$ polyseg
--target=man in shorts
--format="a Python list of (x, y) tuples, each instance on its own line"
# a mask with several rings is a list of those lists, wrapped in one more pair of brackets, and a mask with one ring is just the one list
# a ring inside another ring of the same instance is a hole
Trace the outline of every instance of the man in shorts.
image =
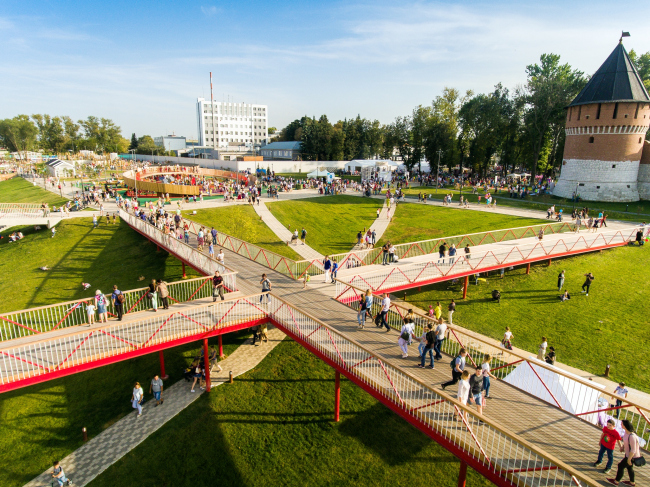
[(161, 378), (157, 375), (155, 375), (151, 382), (150, 387), (150, 393), (153, 393), (154, 397), (157, 402), (155, 406), (159, 405), (163, 403), (162, 395), (163, 387), (163, 382)]

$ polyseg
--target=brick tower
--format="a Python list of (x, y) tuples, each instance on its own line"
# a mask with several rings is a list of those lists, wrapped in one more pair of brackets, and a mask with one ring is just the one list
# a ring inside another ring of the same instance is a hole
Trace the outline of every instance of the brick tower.
[[(632, 202), (639, 200), (639, 191), (637, 183), (646, 133), (650, 124), (650, 97), (621, 42), (617, 46), (579, 94), (568, 107), (565, 132), (566, 139), (560, 177), (553, 191), (556, 196), (571, 198), (576, 191), (583, 200)], [(642, 193), (650, 193), (650, 164), (646, 164), (648, 181), (646, 185), (642, 184)]]

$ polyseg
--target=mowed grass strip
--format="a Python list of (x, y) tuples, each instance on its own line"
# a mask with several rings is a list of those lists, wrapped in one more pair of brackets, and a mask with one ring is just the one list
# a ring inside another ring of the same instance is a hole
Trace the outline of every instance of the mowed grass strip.
[[(162, 278), (169, 282), (182, 279), (182, 265), (176, 258), (163, 251), (157, 252), (156, 246), (122, 222), (114, 224), (106, 224), (106, 217), (101, 217), (98, 228), (93, 229), (92, 218), (72, 218), (62, 221), (57, 227), (56, 237), (52, 238), (49, 230), (44, 227), (39, 231), (35, 231), (33, 226), (20, 228), (26, 238), (11, 244), (6, 236), (16, 227), (2, 233), (3, 237), (0, 241), (0, 274), (4, 277), (0, 281), (0, 313), (62, 302), (94, 296), (96, 289), (109, 293), (115, 283), (123, 290), (145, 287), (153, 279)], [(91, 283), (91, 287), (84, 292), (81, 282)], [(188, 277), (200, 277), (189, 268)], [(40, 267), (49, 267), (49, 271), (42, 271)]]
[[(133, 386), (137, 380), (144, 389), (146, 400), (151, 401), (153, 396), (149, 394), (149, 384), (154, 375), (159, 373), (159, 353), (155, 352), (147, 355), (25, 388), (0, 394), (0, 473), (0, 484), (4, 487), (20, 487), (52, 466), (52, 461), (62, 459), (83, 445), (82, 428), (86, 427), (90, 438), (94, 437), (126, 415), (135, 413), (130, 403)], [(201, 342), (164, 350), (166, 372), (171, 377), (164, 383), (166, 388), (183, 378), (182, 371), (200, 351)], [(223, 335), (224, 354), (230, 355), (251, 333), (245, 332)], [(217, 345), (217, 337), (209, 340), (210, 346)], [(145, 413), (140, 420), (147, 421)], [(136, 485), (129, 482), (121, 482), (126, 485)]]
[(303, 227), (307, 230), (307, 244), (322, 254), (335, 254), (349, 252), (356, 243), (356, 234), (365, 228), (370, 228), (376, 220), (376, 212), (383, 204), (383, 200), (354, 196), (338, 195), (267, 203), (267, 206), (271, 212), (285, 227), (289, 227), (291, 231), (297, 228), (299, 233)]
[[(623, 381), (635, 388), (650, 393), (650, 363), (647, 359), (650, 342), (648, 324), (646, 280), (648, 247), (623, 247), (554, 261), (551, 266), (545, 264), (533, 265), (530, 275), (525, 275), (525, 267), (506, 272), (503, 280), (495, 273), (487, 278), (488, 282), (477, 285), (469, 284), (467, 301), (461, 300), (460, 283), (450, 288), (450, 283), (442, 283), (424, 288), (420, 293), (416, 289), (407, 291), (407, 301), (425, 310), (439, 300), (446, 306), (453, 297), (457, 300), (457, 310), (453, 318), (458, 325), (499, 340), (508, 325), (514, 335), (513, 345), (529, 351), (535, 356), (542, 336), (547, 336), (549, 346), (555, 346), (558, 361), (596, 375), (603, 375), (607, 364), (611, 365), (610, 377), (615, 381)], [(563, 268), (566, 272), (565, 287), (573, 297), (570, 301), (559, 302), (556, 278)], [(588, 297), (580, 292), (586, 272), (592, 272), (595, 277)], [(490, 294), (495, 288), (502, 292), (501, 303), (492, 302)]]
[(209, 232), (212, 226), (218, 231), (232, 236), (294, 260), (301, 260), (300, 255), (287, 246), (286, 242), (282, 242), (268, 226), (262, 221), (253, 208), (247, 205), (235, 205), (227, 207), (204, 209), (198, 209), (195, 215), (189, 210), (183, 211), (183, 216), (205, 226)]
[(543, 224), (546, 220), (531, 218), (524, 218), (496, 213), (489, 213), (443, 207), (403, 203), (399, 203), (390, 224), (379, 243), (380, 246), (388, 240), (395, 244), (419, 241), (443, 237), (476, 233), (500, 229), (522, 227)]
[[(222, 385), (203, 396), (88, 485), (92, 487), (114, 486), (116, 479), (129, 479), (129, 484), (144, 486), (298, 486), (349, 485), (375, 487), (379, 485), (457, 485), (459, 460), (381, 404), (357, 386), (345, 379), (341, 380), (341, 422), (333, 423), (334, 395), (334, 371), (295, 342), (285, 339), (253, 370), (237, 378), (233, 385)], [(486, 487), (492, 484), (473, 471), (468, 470), (468, 486)]]
[(60, 206), (66, 203), (68, 200), (57, 195), (41, 187), (33, 185), (32, 183), (20, 177), (13, 177), (15, 178), (0, 182), (0, 203), (34, 203), (36, 204), (47, 203), (51, 206)]

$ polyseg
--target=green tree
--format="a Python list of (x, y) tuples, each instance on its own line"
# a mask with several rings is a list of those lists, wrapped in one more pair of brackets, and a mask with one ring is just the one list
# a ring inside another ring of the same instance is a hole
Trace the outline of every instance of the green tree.
[(40, 147), (45, 151), (51, 153), (59, 153), (65, 150), (65, 129), (61, 117), (51, 117), (47, 114), (34, 114), (32, 117), (38, 129), (38, 139)]
[(165, 151), (163, 147), (156, 145), (152, 137), (148, 135), (145, 135), (139, 138), (138, 137), (136, 152), (137, 154), (150, 155), (165, 155)]
[(20, 157), (24, 157), (24, 152), (36, 149), (38, 129), (30, 119), (29, 116), (23, 114), (10, 119), (5, 119), (0, 122), (0, 143), (6, 147), (11, 151), (20, 153)]
[(128, 148), (128, 150), (132, 150), (137, 149), (138, 144), (138, 140), (135, 133), (132, 133), (131, 139)]
[(538, 172), (542, 150), (552, 135), (552, 126), (562, 124), (565, 117), (565, 108), (570, 102), (585, 85), (586, 80), (581, 71), (573, 70), (569, 64), (560, 64), (560, 56), (555, 54), (541, 54), (540, 63), (527, 66), (526, 70), (528, 78), (525, 90), (526, 111), (525, 116), (526, 129), (527, 135), (530, 139), (531, 151), (530, 170), (534, 178)]
[(636, 68), (645, 86), (646, 90), (650, 90), (650, 52), (646, 52), (645, 54), (638, 55), (634, 50), (630, 50), (629, 55), (630, 59)]

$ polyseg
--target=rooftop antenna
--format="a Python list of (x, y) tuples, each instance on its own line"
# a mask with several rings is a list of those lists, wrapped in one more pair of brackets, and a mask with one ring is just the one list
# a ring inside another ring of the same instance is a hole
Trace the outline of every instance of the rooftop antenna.
[(622, 43), (622, 39), (625, 37), (630, 37), (630, 33), (625, 31), (622, 31), (621, 38), (620, 36), (619, 43)]

